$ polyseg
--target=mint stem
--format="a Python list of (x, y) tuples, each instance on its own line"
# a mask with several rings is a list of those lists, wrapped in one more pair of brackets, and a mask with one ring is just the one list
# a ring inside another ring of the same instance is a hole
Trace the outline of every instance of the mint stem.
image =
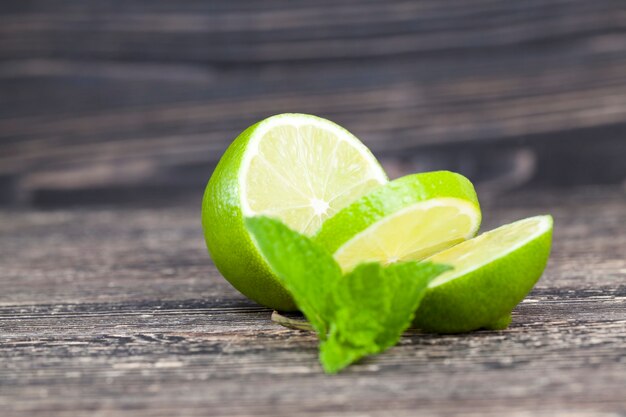
[(303, 319), (292, 319), (282, 315), (276, 311), (272, 311), (271, 320), (276, 323), (290, 329), (306, 331), (315, 331), (309, 322)]

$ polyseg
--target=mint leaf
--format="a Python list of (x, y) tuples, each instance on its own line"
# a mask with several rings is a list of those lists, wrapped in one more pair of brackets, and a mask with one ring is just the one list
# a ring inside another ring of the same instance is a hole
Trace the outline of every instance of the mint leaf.
[(326, 372), (333, 373), (364, 356), (379, 353), (396, 344), (404, 330), (408, 328), (430, 280), (450, 268), (446, 266), (427, 263), (406, 262), (394, 264), (384, 267), (377, 263), (361, 264), (348, 274), (336, 285), (332, 294), (336, 308), (328, 340), (321, 343), (321, 360)]
[(266, 217), (246, 218), (246, 225), (262, 254), (274, 272), (292, 295), (296, 303), (318, 334), (321, 341), (320, 350), (320, 359), (326, 373), (335, 373), (351, 363), (365, 356), (382, 352), (397, 343), (402, 333), (410, 324), (430, 281), (451, 267), (424, 262), (408, 262), (394, 264), (384, 267), (377, 263), (367, 263), (359, 265), (351, 272), (342, 276), (341, 269), (330, 254), (306, 237), (290, 229), (279, 221)]
[(297, 305), (318, 334), (321, 340), (325, 340), (328, 332), (333, 310), (329, 303), (328, 290), (334, 286), (342, 277), (341, 269), (330, 254), (306, 237), (290, 229), (278, 220), (263, 216), (245, 219), (246, 226), (253, 236), (259, 249), (274, 272), (279, 278), (293, 297)]
[(387, 288), (389, 304), (389, 308), (383, 326), (384, 331), (376, 341), (384, 350), (396, 344), (402, 332), (409, 327), (420, 304), (425, 294), (430, 281), (444, 272), (453, 268), (448, 265), (423, 262), (403, 262), (389, 265), (383, 269), (384, 279)]

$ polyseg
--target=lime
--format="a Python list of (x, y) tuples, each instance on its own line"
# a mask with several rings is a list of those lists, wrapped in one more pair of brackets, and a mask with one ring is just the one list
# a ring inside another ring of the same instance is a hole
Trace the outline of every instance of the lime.
[(248, 128), (235, 139), (220, 160), (205, 190), (202, 208), (202, 221), (206, 243), (215, 265), (226, 279), (243, 294), (263, 305), (279, 310), (292, 310), (297, 309), (291, 297), (271, 271), (257, 250), (244, 226), (244, 217), (266, 215), (277, 218), (296, 231), (309, 235), (313, 234), (325, 219), (372, 189), (387, 182), (387, 177), (377, 160), (359, 140), (342, 127), (322, 118), (301, 114), (281, 114), (266, 119)]
[(410, 175), (397, 179), (377, 188), (346, 207), (325, 222), (313, 239), (331, 253), (345, 272), (364, 262), (379, 262), (386, 264), (398, 261), (420, 260), (474, 236), (480, 226), (481, 214), (475, 190), (470, 181), (462, 175), (446, 171), (438, 171)]
[(429, 261), (451, 265), (455, 268), (440, 275), (429, 284), (429, 288), (416, 313), (414, 325), (422, 330), (439, 333), (453, 333), (464, 332), (482, 328), (499, 329), (509, 325), (511, 311), (528, 293), (540, 277), (546, 265), (550, 253), (553, 222), (551, 215), (543, 215), (529, 218), (505, 225), (429, 257)]

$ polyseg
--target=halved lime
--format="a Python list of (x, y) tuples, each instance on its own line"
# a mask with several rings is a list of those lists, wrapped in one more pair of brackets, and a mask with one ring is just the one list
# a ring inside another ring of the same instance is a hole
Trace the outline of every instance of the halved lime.
[(414, 325), (423, 330), (439, 333), (453, 333), (464, 332), (482, 328), (500, 328), (508, 326), (509, 316), (514, 307), (528, 294), (542, 274), (550, 253), (553, 222), (552, 216), (544, 215), (529, 218), (505, 225), (429, 257), (429, 261), (451, 265), (455, 268), (440, 275), (430, 283), (429, 288), (416, 313)]
[(398, 261), (420, 260), (474, 236), (480, 226), (481, 214), (474, 187), (468, 179), (459, 174), (447, 171), (438, 171), (409, 175), (395, 180), (373, 190), (326, 220), (314, 239), (331, 253), (345, 272), (364, 262), (379, 262), (386, 264)]
[(245, 295), (259, 303), (278, 310), (296, 310), (291, 297), (273, 274), (257, 250), (244, 226), (244, 217), (268, 215), (279, 219), (296, 231), (310, 235), (314, 233), (326, 218), (369, 191), (387, 182), (387, 177), (377, 160), (359, 140), (343, 128), (325, 119), (305, 114), (281, 114), (266, 119), (248, 128), (233, 142), (219, 162), (206, 188), (202, 209), (202, 220), (207, 246), (217, 268), (230, 283)]

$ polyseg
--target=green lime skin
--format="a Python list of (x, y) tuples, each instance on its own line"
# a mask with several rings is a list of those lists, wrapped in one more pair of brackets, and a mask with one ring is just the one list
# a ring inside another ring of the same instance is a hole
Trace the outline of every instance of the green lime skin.
[(258, 123), (243, 131), (228, 148), (218, 164), (206, 187), (202, 205), (202, 224), (207, 248), (218, 270), (238, 291), (258, 303), (282, 311), (293, 311), (297, 308), (291, 296), (278, 281), (257, 249), (246, 229), (240, 205), (238, 175), (243, 156), (249, 141)]
[(394, 180), (375, 189), (341, 210), (325, 221), (314, 237), (315, 241), (327, 249), (330, 253), (334, 253), (349, 240), (369, 227), (406, 207), (434, 198), (442, 198), (446, 197), (463, 199), (475, 205), (479, 214), (480, 210), (478, 199), (472, 183), (465, 177), (460, 174), (448, 171), (435, 171), (424, 173), (412, 174)]
[(510, 313), (528, 294), (541, 276), (546, 266), (550, 254), (552, 238), (552, 228), (536, 238), (510, 253), (461, 276), (434, 287), (429, 288), (416, 313), (413, 326), (426, 332), (437, 333), (461, 333), (481, 329), (499, 329), (506, 328), (510, 321)]

